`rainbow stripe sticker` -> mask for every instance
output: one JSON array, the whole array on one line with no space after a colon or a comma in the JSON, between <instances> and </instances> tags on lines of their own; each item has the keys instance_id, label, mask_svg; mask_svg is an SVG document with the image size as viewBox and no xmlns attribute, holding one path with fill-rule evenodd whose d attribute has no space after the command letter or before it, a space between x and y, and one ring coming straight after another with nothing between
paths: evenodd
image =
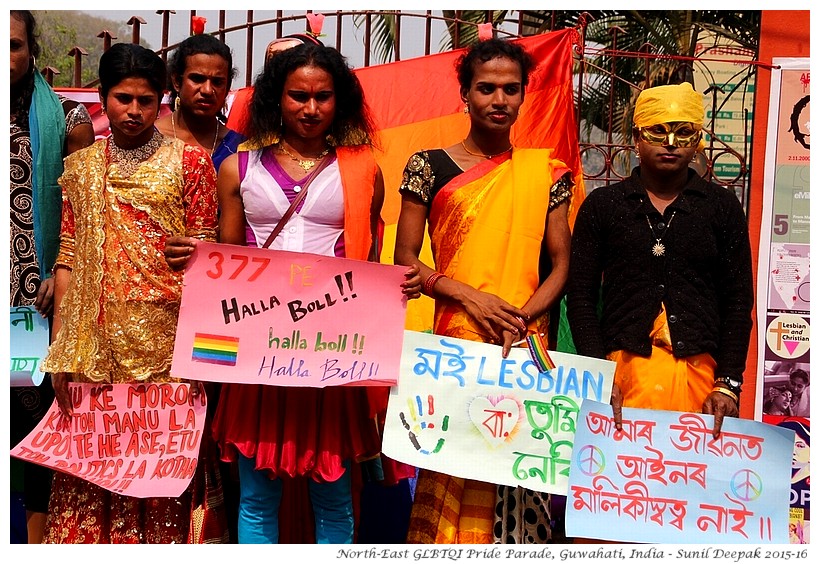
<instances>
[{"instance_id":1,"label":"rainbow stripe sticker","mask_svg":"<svg viewBox=\"0 0 820 564\"><path fill-rule=\"evenodd\" d=\"M192 361L229 366L235 366L237 357L239 341L239 337L233 337L199 333L195 333L192 354Z\"/></svg>"},{"instance_id":2,"label":"rainbow stripe sticker","mask_svg":"<svg viewBox=\"0 0 820 564\"><path fill-rule=\"evenodd\" d=\"M549 355L546 344L539 334L530 334L526 339L531 357L534 363L542 373L555 368L555 364Z\"/></svg>"}]
</instances>

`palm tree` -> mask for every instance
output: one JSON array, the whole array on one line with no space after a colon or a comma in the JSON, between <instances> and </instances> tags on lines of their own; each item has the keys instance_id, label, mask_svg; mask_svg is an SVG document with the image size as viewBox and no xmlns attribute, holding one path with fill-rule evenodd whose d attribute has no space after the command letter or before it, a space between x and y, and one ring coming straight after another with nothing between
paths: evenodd
<instances>
[{"instance_id":1,"label":"palm tree","mask_svg":"<svg viewBox=\"0 0 820 564\"><path fill-rule=\"evenodd\" d=\"M588 75L581 97L581 116L587 131L594 126L610 134L613 138L629 142L635 97L645 87L692 81L699 40L708 34L730 39L742 47L757 53L759 38L760 12L694 11L626 11L622 12L603 13L586 26L585 49L589 47L590 55L584 62Z\"/></svg>"}]
</instances>

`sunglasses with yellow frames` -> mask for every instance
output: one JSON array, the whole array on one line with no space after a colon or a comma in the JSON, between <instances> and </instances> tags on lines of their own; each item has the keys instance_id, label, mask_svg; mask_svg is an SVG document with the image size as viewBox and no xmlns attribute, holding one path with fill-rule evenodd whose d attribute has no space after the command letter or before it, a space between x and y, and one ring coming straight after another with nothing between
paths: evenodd
<instances>
[{"instance_id":1,"label":"sunglasses with yellow frames","mask_svg":"<svg viewBox=\"0 0 820 564\"><path fill-rule=\"evenodd\" d=\"M689 122L678 122L676 123L661 123L639 128L638 129L639 138L648 144L656 146L671 146L683 148L687 148L696 147L700 141L702 133L701 129Z\"/></svg>"}]
</instances>

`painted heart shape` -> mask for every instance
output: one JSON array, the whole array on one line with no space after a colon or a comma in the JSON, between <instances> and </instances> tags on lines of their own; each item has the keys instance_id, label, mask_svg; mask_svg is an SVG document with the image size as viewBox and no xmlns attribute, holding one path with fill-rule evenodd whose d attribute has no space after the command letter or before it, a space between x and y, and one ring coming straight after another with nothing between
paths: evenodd
<instances>
[{"instance_id":1,"label":"painted heart shape","mask_svg":"<svg viewBox=\"0 0 820 564\"><path fill-rule=\"evenodd\" d=\"M518 402L511 398L503 398L492 400L487 396L477 396L469 405L469 415L473 424L479 431L484 439L494 448L503 444L513 437L519 424L520 408Z\"/></svg>"}]
</instances>

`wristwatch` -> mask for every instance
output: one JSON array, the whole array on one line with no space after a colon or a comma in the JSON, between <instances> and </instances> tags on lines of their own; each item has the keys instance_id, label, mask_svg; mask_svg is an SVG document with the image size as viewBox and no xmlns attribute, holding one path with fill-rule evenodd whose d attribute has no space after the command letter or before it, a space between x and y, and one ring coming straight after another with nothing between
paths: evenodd
<instances>
[{"instance_id":1,"label":"wristwatch","mask_svg":"<svg viewBox=\"0 0 820 564\"><path fill-rule=\"evenodd\" d=\"M741 387L742 383L734 378L722 376L715 377L715 383L720 383L724 385L732 392L738 396L741 392Z\"/></svg>"}]
</instances>

